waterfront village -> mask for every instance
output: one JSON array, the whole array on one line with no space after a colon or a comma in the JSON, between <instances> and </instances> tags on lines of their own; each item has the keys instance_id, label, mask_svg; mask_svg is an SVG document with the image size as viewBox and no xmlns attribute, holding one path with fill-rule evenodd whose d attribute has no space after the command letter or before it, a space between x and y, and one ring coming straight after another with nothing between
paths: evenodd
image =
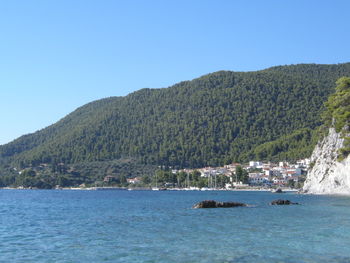
<instances>
[{"instance_id":1,"label":"waterfront village","mask_svg":"<svg viewBox=\"0 0 350 263\"><path fill-rule=\"evenodd\" d=\"M161 184L155 182L156 186L152 188L155 190L162 189L193 190L200 190L219 189L223 190L238 189L250 189L283 188L301 188L306 176L310 163L310 158L297 161L296 163L283 162L275 163L270 162L250 161L249 164L244 165L237 163L235 163L221 167L207 167L196 169L186 169L176 170L172 169L171 172L174 176L180 173L187 175L187 179L185 179L185 183L181 185L168 182L164 182ZM204 187L192 186L189 178L189 174L200 173L200 177L206 179L207 185ZM141 177L127 178L129 186L137 185L143 181ZM224 184L218 184L219 177L226 179ZM238 168L241 170L240 173L245 175L244 179L240 180L241 176L238 176ZM106 183L113 178L107 176L103 179Z\"/></svg>"},{"instance_id":2,"label":"waterfront village","mask_svg":"<svg viewBox=\"0 0 350 263\"><path fill-rule=\"evenodd\" d=\"M309 168L311 164L309 159L303 159L294 163L284 162L275 163L271 162L251 161L245 164L235 163L218 167L208 167L193 169L174 169L170 167L159 166L157 170L153 170L146 173L139 172L137 176L133 176L133 172L129 172L126 175L121 172L109 172L99 175L99 180L93 179L88 182L81 178L80 174L72 168L67 167L63 164L58 164L55 174L57 179L55 177L45 176L45 171L48 169L54 170L44 163L38 167L26 168L22 170L18 171L19 176L13 184L16 189L35 189L39 188L50 189L54 188L59 189L66 189L99 190L108 189L151 190L255 190L270 190L274 188L295 189L300 189L303 185Z\"/></svg>"}]
</instances>

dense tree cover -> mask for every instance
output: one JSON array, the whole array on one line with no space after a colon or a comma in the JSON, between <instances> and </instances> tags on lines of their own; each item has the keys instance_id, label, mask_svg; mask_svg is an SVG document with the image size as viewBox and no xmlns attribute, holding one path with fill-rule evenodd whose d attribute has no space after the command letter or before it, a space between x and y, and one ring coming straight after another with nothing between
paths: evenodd
<instances>
[{"instance_id":1,"label":"dense tree cover","mask_svg":"<svg viewBox=\"0 0 350 263\"><path fill-rule=\"evenodd\" d=\"M318 133L317 129L304 128L295 131L290 134L284 135L277 139L277 140L261 144L252 150L248 152L245 159L261 160L266 161L277 161L284 160L295 161L301 158L310 156L318 139Z\"/></svg>"},{"instance_id":2,"label":"dense tree cover","mask_svg":"<svg viewBox=\"0 0 350 263\"><path fill-rule=\"evenodd\" d=\"M232 180L234 181L237 180L237 182L241 182L245 184L247 184L249 179L248 174L249 173L240 166L237 166L236 169L235 175L234 173Z\"/></svg>"},{"instance_id":3,"label":"dense tree cover","mask_svg":"<svg viewBox=\"0 0 350 263\"><path fill-rule=\"evenodd\" d=\"M341 132L344 138L344 147L340 149L339 154L339 159L342 160L350 154L350 104L350 77L342 77L335 83L337 84L336 88L335 93L331 95L326 103L325 102L326 109L322 117L325 123L325 127L329 127L334 126L337 132Z\"/></svg>"},{"instance_id":4,"label":"dense tree cover","mask_svg":"<svg viewBox=\"0 0 350 263\"><path fill-rule=\"evenodd\" d=\"M54 166L60 163L69 164L82 164L85 168L90 163L98 162L102 163L117 159L133 157L137 159L139 163L180 167L202 167L208 165L220 165L234 161L244 161L253 156L264 158L299 158L308 156L310 152L306 147L307 143L315 143L310 131L321 124L320 115L328 95L333 92L335 80L342 76L350 74L350 63L335 65L324 65L308 64L276 67L256 72L236 72L222 71L206 75L194 80L182 82L168 88L158 89L143 89L123 97L113 97L93 102L78 109L55 124L33 134L25 135L6 145L0 146L0 165L4 171L9 167L22 168L47 163ZM292 139L288 146L283 141L287 139ZM292 134L299 129L302 135ZM302 147L298 147L300 141Z\"/></svg>"},{"instance_id":5,"label":"dense tree cover","mask_svg":"<svg viewBox=\"0 0 350 263\"><path fill-rule=\"evenodd\" d=\"M123 159L121 160L106 161L96 162L80 163L68 165L62 163L56 164L40 165L36 167L27 168L20 171L12 169L3 169L0 178L0 187L7 186L18 186L42 188L50 189L58 186L63 187L78 186L82 184L86 186L107 186L111 185L126 186L126 179L132 177L152 177L157 169L157 166L140 164L136 161L131 159ZM105 176L112 176L113 178L111 183L104 182Z\"/></svg>"}]
</instances>

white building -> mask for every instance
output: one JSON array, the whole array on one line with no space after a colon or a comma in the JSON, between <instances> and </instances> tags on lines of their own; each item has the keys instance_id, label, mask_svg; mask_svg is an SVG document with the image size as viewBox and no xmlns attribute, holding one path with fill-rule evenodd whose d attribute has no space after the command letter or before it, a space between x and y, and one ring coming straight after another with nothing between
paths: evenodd
<instances>
[{"instance_id":1,"label":"white building","mask_svg":"<svg viewBox=\"0 0 350 263\"><path fill-rule=\"evenodd\" d=\"M269 181L269 177L267 176L263 173L249 173L248 175L249 179L248 180L250 184L257 184L268 183Z\"/></svg>"},{"instance_id":2,"label":"white building","mask_svg":"<svg viewBox=\"0 0 350 263\"><path fill-rule=\"evenodd\" d=\"M249 167L252 168L263 168L263 163L258 161L250 161L249 163Z\"/></svg>"},{"instance_id":3,"label":"white building","mask_svg":"<svg viewBox=\"0 0 350 263\"><path fill-rule=\"evenodd\" d=\"M288 180L284 178L280 178L276 177L274 178L272 179L274 180L272 180L274 184L281 185L285 185L288 181Z\"/></svg>"}]
</instances>

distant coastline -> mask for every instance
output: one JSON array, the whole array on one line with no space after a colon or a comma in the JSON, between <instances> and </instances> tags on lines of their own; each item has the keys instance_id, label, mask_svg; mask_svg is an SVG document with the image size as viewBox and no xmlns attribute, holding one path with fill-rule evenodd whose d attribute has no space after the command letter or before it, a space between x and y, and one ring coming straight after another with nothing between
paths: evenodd
<instances>
[{"instance_id":1,"label":"distant coastline","mask_svg":"<svg viewBox=\"0 0 350 263\"><path fill-rule=\"evenodd\" d=\"M112 190L121 191L119 190L126 191L155 191L151 188L142 187L138 188L115 187L69 187L49 189L43 189L31 187L1 187L0 190L71 190L76 191L74 190L91 191L105 191ZM168 188L164 190L171 191L225 191L261 191L270 192L274 189L272 188L247 187L243 188L223 189L213 189L215 188L209 189L197 189L175 188ZM297 192L301 189L287 188L281 188L283 192Z\"/></svg>"}]
</instances>

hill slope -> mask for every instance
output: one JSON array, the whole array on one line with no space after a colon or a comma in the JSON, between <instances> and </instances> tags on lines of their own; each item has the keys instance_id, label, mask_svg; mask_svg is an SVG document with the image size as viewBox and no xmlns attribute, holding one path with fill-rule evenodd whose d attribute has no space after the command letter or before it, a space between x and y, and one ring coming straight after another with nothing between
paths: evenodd
<instances>
[{"instance_id":1,"label":"hill slope","mask_svg":"<svg viewBox=\"0 0 350 263\"><path fill-rule=\"evenodd\" d=\"M298 158L310 154L314 145L310 145L310 150L304 147L307 143L305 140L314 141L309 131L320 125L320 113L329 94L334 91L334 83L341 76L350 75L350 63L335 65L326 65L306 64L276 67L256 72L239 72L221 71L206 75L194 80L182 82L168 88L160 89L143 89L123 97L112 97L90 103L78 109L55 124L35 133L23 136L8 144L0 146L0 158L3 165L10 163L24 167L41 163L64 163L69 164L96 161L105 161L130 157L138 159L141 163L185 167L197 167L256 157L264 151L260 145L279 140L283 136L291 134L290 138L296 138L296 143L291 143L291 147L283 147L275 153L262 155L271 158L282 156ZM307 136L302 136L303 146L302 156L297 156L298 141L299 136L292 136L301 129L302 133L306 131ZM294 151L291 156L280 152Z\"/></svg>"}]
</instances>

